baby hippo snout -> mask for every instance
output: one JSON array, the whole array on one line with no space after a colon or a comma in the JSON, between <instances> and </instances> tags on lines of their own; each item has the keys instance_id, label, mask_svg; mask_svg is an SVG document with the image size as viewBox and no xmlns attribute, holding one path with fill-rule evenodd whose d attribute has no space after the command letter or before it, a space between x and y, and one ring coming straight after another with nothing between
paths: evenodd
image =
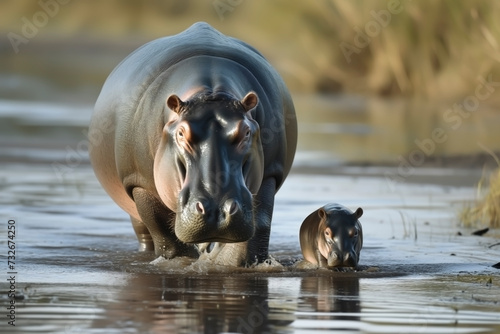
<instances>
[{"instance_id":1,"label":"baby hippo snout","mask_svg":"<svg viewBox=\"0 0 500 334\"><path fill-rule=\"evenodd\" d=\"M327 262L328 267L356 267L358 262L357 255L352 252L343 253L340 251L332 251L329 255Z\"/></svg>"}]
</instances>

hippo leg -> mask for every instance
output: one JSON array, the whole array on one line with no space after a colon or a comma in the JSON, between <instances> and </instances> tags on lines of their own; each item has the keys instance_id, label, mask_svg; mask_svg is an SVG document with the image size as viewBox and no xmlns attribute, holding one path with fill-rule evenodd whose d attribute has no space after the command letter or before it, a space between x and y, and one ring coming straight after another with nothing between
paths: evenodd
<instances>
[{"instance_id":1,"label":"hippo leg","mask_svg":"<svg viewBox=\"0 0 500 334\"><path fill-rule=\"evenodd\" d=\"M139 242L139 251L154 251L154 245L153 240L149 231L145 224L131 216L131 221L135 232Z\"/></svg>"},{"instance_id":2,"label":"hippo leg","mask_svg":"<svg viewBox=\"0 0 500 334\"><path fill-rule=\"evenodd\" d=\"M132 192L134 201L143 223L149 232L154 245L155 255L167 258L173 258L177 256L181 256L198 257L198 253L194 246L185 244L178 240L174 233L173 224L175 220L175 214L170 210L158 199L143 188L135 187ZM138 231L142 232L143 230Z\"/></svg>"},{"instance_id":3,"label":"hippo leg","mask_svg":"<svg viewBox=\"0 0 500 334\"><path fill-rule=\"evenodd\" d=\"M258 193L255 199L256 206L255 217L256 230L254 236L249 240L247 260L251 263L256 261L260 263L266 260L268 256L269 241L271 229L271 224L274 206L274 201L276 190L276 180L273 178L267 178L262 183Z\"/></svg>"},{"instance_id":4,"label":"hippo leg","mask_svg":"<svg viewBox=\"0 0 500 334\"><path fill-rule=\"evenodd\" d=\"M328 262L326 258L322 255L319 249L317 249L316 252L316 256L319 268L328 268Z\"/></svg>"}]
</instances>

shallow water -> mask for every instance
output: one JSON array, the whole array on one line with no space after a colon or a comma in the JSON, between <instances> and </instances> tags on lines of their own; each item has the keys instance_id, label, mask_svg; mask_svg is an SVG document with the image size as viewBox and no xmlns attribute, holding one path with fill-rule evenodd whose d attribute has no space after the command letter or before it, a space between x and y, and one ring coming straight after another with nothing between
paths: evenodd
<instances>
[{"instance_id":1,"label":"shallow water","mask_svg":"<svg viewBox=\"0 0 500 334\"><path fill-rule=\"evenodd\" d=\"M137 243L127 215L112 202L95 179L84 151L83 130L91 108L72 109L41 104L0 104L0 143L0 176L1 258L3 279L0 284L2 313L0 324L0 332L45 333L147 333L172 332L180 333L257 332L299 333L340 331L356 333L471 333L500 332L500 271L491 266L499 261L498 231L491 231L481 237L471 235L472 230L458 225L457 214L465 202L475 197L474 180L482 174L480 170L417 168L411 177L396 183L387 180L386 174L397 172L397 168L337 166L327 173L306 173L342 158L327 150L314 152L330 159L315 160L302 148L298 155L297 166L277 195L270 245L271 260L254 268L230 268L182 258L168 261L154 258L153 254L136 252ZM365 213L361 219L365 239L359 271L342 271L318 270L302 263L298 237L299 226L306 215L328 202L339 202L352 209L361 206ZM16 327L9 326L6 308L8 304L7 229L9 219L16 221ZM301 137L308 146L307 126Z\"/></svg>"}]
</instances>

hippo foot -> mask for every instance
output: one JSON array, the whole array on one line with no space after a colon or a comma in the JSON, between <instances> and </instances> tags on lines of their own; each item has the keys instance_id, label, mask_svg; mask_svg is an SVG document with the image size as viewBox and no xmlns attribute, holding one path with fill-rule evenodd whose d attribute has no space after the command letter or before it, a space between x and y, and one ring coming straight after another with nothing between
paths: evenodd
<instances>
[{"instance_id":1,"label":"hippo foot","mask_svg":"<svg viewBox=\"0 0 500 334\"><path fill-rule=\"evenodd\" d=\"M171 259L177 257L182 257L199 258L200 254L196 247L179 242L170 245L162 242L156 242L154 246L155 255L163 257L167 259Z\"/></svg>"},{"instance_id":2,"label":"hippo foot","mask_svg":"<svg viewBox=\"0 0 500 334\"><path fill-rule=\"evenodd\" d=\"M139 249L138 247L139 252L154 251L154 245L153 240L150 234L148 229L146 227L141 221L134 218L134 217L130 216L131 221L138 240L139 242Z\"/></svg>"}]
</instances>

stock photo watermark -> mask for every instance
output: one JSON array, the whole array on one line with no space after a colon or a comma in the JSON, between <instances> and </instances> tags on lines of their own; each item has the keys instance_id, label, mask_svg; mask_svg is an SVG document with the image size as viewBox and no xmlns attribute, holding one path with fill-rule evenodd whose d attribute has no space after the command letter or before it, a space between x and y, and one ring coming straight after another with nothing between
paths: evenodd
<instances>
[{"instance_id":1,"label":"stock photo watermark","mask_svg":"<svg viewBox=\"0 0 500 334\"><path fill-rule=\"evenodd\" d=\"M16 303L17 273L18 275L16 264L16 219L9 219L7 222L7 246L6 259L7 257L6 266L6 273L8 285L7 298L8 296L8 305L6 308L6 313L7 321L8 325L12 326L16 326Z\"/></svg>"},{"instance_id":2,"label":"stock photo watermark","mask_svg":"<svg viewBox=\"0 0 500 334\"><path fill-rule=\"evenodd\" d=\"M58 162L53 162L51 165L56 175L60 181L64 181L66 175L82 164L88 157L89 150L93 148L97 148L104 143L104 135L114 130L114 125L111 119L107 118L101 122L99 127L94 129L94 131L90 132L86 129L82 131L83 135L87 138L79 141L76 146L76 149L70 146L66 146L66 154L64 163Z\"/></svg>"},{"instance_id":3,"label":"stock photo watermark","mask_svg":"<svg viewBox=\"0 0 500 334\"><path fill-rule=\"evenodd\" d=\"M445 143L449 139L448 134L452 131L458 130L466 119L470 117L471 113L477 110L482 102L488 99L495 91L495 87L500 87L500 81L493 81L492 74L489 74L487 78L481 76L477 79L479 83L477 84L473 94L467 96L459 103L455 103L443 112L442 120L447 127L438 127L434 128L428 137L423 139L415 138L414 143L416 147L405 158L402 154L398 158L398 165L397 172L386 172L385 177L390 189L395 190L396 185L403 182L409 177L415 173L415 168L423 165L425 161L429 156L433 155L438 145Z\"/></svg>"},{"instance_id":4,"label":"stock photo watermark","mask_svg":"<svg viewBox=\"0 0 500 334\"><path fill-rule=\"evenodd\" d=\"M373 10L369 13L373 19L365 23L363 27L364 29L358 26L354 26L353 29L356 33L352 43L342 41L339 46L347 62L351 63L352 59L351 58L353 54L358 54L370 44L373 38L376 38L382 31L386 27L390 24L393 15L397 15L404 11L404 4L412 0L389 0L387 3L387 9L383 9L378 11Z\"/></svg>"},{"instance_id":5,"label":"stock photo watermark","mask_svg":"<svg viewBox=\"0 0 500 334\"><path fill-rule=\"evenodd\" d=\"M49 23L50 19L54 18L60 12L60 6L64 5L70 2L72 0L41 0L37 2L40 10L36 11L31 17L22 16L21 19L20 33L10 32L6 35L15 53L19 53L21 45L26 44L38 35L39 31Z\"/></svg>"},{"instance_id":6,"label":"stock photo watermark","mask_svg":"<svg viewBox=\"0 0 500 334\"><path fill-rule=\"evenodd\" d=\"M224 20L227 13L232 13L236 7L237 7L242 4L244 0L214 0L212 3L213 7L217 14L220 20L222 21Z\"/></svg>"},{"instance_id":7,"label":"stock photo watermark","mask_svg":"<svg viewBox=\"0 0 500 334\"><path fill-rule=\"evenodd\" d=\"M269 311L266 299L259 304L257 301L253 301L254 310L249 313L245 318L241 316L237 317L238 322L238 326L237 331L240 333L253 333L260 327L264 324L268 316Z\"/></svg>"}]
</instances>

